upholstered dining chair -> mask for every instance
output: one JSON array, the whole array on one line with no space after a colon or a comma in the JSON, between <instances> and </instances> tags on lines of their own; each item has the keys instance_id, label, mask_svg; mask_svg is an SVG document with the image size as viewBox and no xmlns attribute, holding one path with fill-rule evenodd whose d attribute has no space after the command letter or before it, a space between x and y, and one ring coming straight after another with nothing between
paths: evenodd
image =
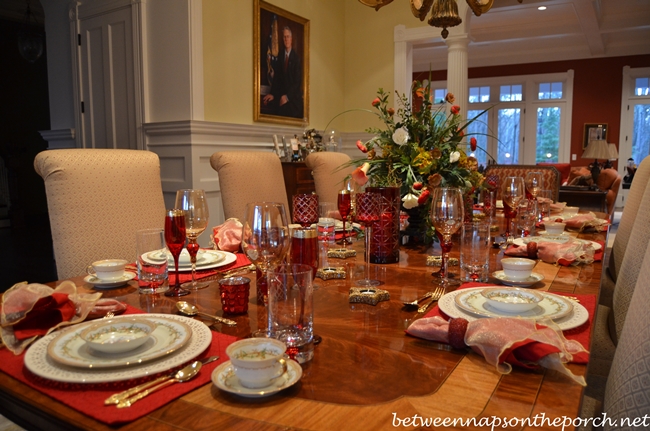
<instances>
[{"instance_id":1,"label":"upholstered dining chair","mask_svg":"<svg viewBox=\"0 0 650 431\"><path fill-rule=\"evenodd\" d=\"M58 279L65 279L84 274L87 267L92 261L109 258L120 258L133 262L135 258L135 232L140 229L164 226L165 210L161 182L159 157L151 151L107 149L58 149L44 151L36 155L34 165L36 172L44 179Z\"/></svg>"},{"instance_id":2,"label":"upholstered dining chair","mask_svg":"<svg viewBox=\"0 0 650 431\"><path fill-rule=\"evenodd\" d=\"M276 154L268 152L252 151L227 151L214 153L210 160L211 165L218 173L225 218L237 218L241 219L244 215L246 204L250 202L278 202L284 204L288 215L291 208L288 202L281 162Z\"/></svg>"},{"instance_id":3,"label":"upholstered dining chair","mask_svg":"<svg viewBox=\"0 0 650 431\"><path fill-rule=\"evenodd\" d=\"M343 167L343 165L351 160L347 154L335 152L316 152L308 155L305 159L306 166L311 169L314 180L316 192L319 197L319 202L330 202L337 203L338 191L343 188L345 178L354 170L354 166Z\"/></svg>"},{"instance_id":4,"label":"upholstered dining chair","mask_svg":"<svg viewBox=\"0 0 650 431\"><path fill-rule=\"evenodd\" d=\"M533 165L489 165L483 174L487 178L493 175L499 177L499 186L497 192L497 199L501 199L501 186L505 178L511 176L516 176L521 177L525 180L527 172L533 172L537 171L542 173L543 189L552 191L553 200L557 202L559 195L559 191L561 184L561 175L557 168L553 166Z\"/></svg>"},{"instance_id":5,"label":"upholstered dining chair","mask_svg":"<svg viewBox=\"0 0 650 431\"><path fill-rule=\"evenodd\" d=\"M650 413L650 351L650 321L647 317L647 311L650 306L650 285L647 281L650 277L650 244L646 244L645 250L640 254L641 258L637 263L640 269L636 283L631 294L623 328L611 364L605 370L599 369L600 365L592 350L586 377L587 385L582 402L580 418L600 418L603 411L613 420L620 421L622 413L631 418ZM592 427L580 427L581 431Z\"/></svg>"}]
</instances>

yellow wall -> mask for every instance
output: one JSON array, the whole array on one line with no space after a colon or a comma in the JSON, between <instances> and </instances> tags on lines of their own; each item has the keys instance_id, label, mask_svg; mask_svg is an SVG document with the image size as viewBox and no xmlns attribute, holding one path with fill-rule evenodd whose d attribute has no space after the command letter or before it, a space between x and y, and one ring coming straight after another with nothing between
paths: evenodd
<instances>
[{"instance_id":1,"label":"yellow wall","mask_svg":"<svg viewBox=\"0 0 650 431\"><path fill-rule=\"evenodd\" d=\"M393 92L393 30L396 25L402 23L409 27L424 25L411 15L408 4L396 2L376 11L353 0L270 0L269 3L310 20L310 127L322 130L335 115L347 109L369 108L379 86L389 92ZM205 120L209 121L253 125L253 0L203 0ZM375 125L372 115L365 113L351 113L335 119L330 128L351 132L358 132Z\"/></svg>"}]
</instances>

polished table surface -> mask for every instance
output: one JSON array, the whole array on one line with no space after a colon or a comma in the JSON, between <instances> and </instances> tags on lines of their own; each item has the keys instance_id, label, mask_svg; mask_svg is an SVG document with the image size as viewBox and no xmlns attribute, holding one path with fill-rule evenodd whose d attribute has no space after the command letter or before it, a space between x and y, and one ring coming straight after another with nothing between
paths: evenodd
<instances>
[{"instance_id":1,"label":"polished table surface","mask_svg":"<svg viewBox=\"0 0 650 431\"><path fill-rule=\"evenodd\" d=\"M426 266L426 257L439 251L402 247L399 264L371 266L391 296L390 300L373 305L348 303L348 294L355 278L362 278L362 242L353 245L358 251L356 259L330 259L330 266L346 266L349 278L324 281L316 278L314 329L322 338L312 361L303 365L303 377L298 384L270 397L257 399L242 398L223 392L211 384L207 384L164 406L145 417L117 428L122 429L261 429L366 430L391 429L402 420L418 416L422 418L527 418L542 414L549 418L577 418L583 387L557 372L546 370L532 371L516 368L509 375L501 375L480 356L469 350L454 350L445 345L408 336L404 331L420 314L403 308L402 301L414 300L433 288L431 272L438 269ZM0 412L21 417L39 424L48 424L47 429L115 429L90 418L0 372ZM540 290L579 294L598 294L602 267L602 262L571 267L556 266L539 261L534 271L545 275L545 280L534 287ZM130 282L128 286L104 291L104 297L113 297L149 312L175 313L175 300L163 296L137 295L137 282ZM215 326L215 330L239 337L247 337L257 329L266 327L266 307L256 305L255 286L251 282L251 297L248 315L232 317L239 323L236 327ZM214 281L210 286L183 298L207 312L222 315L218 294L218 284ZM499 269L503 252L495 248L491 255L491 271ZM606 242L606 233L579 234L584 239ZM574 374L585 375L586 365L568 364ZM85 289L92 289L79 277L72 280ZM401 428L410 429L413 423L403 422ZM451 256L457 256L457 240ZM559 429L548 425L535 429ZM460 269L449 267L456 275Z\"/></svg>"}]
</instances>

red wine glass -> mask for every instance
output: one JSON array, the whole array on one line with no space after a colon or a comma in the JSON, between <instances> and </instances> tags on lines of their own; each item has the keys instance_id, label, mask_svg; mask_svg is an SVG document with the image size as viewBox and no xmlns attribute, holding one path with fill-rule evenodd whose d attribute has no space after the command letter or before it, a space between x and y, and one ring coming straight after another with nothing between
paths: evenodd
<instances>
[{"instance_id":1,"label":"red wine glass","mask_svg":"<svg viewBox=\"0 0 650 431\"><path fill-rule=\"evenodd\" d=\"M380 284L379 280L370 279L370 249L371 227L372 223L379 220L381 201L381 196L377 193L366 192L356 194L356 221L365 226L364 238L365 236L365 254L366 272L365 279L356 281L356 284L360 286L375 286Z\"/></svg>"},{"instance_id":2,"label":"red wine glass","mask_svg":"<svg viewBox=\"0 0 650 431\"><path fill-rule=\"evenodd\" d=\"M175 268L175 287L165 292L165 296L178 297L188 295L191 291L181 288L179 272L179 260L180 254L184 246L186 238L185 215L185 211L178 209L167 210L165 221L165 240L167 247L174 258Z\"/></svg>"},{"instance_id":3,"label":"red wine glass","mask_svg":"<svg viewBox=\"0 0 650 431\"><path fill-rule=\"evenodd\" d=\"M176 208L184 210L186 219L185 224L188 242L186 247L190 256L192 281L182 284L184 288L200 289L208 287L209 282L200 282L196 280L196 269L197 255L200 247L197 241L198 236L207 228L208 224L209 212L204 190L192 189L177 190L176 201Z\"/></svg>"},{"instance_id":4,"label":"red wine glass","mask_svg":"<svg viewBox=\"0 0 650 431\"><path fill-rule=\"evenodd\" d=\"M433 196L431 210L431 221L437 232L440 232L443 238L441 243L443 254L441 273L443 273L440 279L434 279L434 283L437 283L445 288L459 286L460 282L457 280L450 280L448 276L448 255L452 245L451 236L462 226L464 219L464 206L463 195L460 189L456 188L437 188L433 190Z\"/></svg>"},{"instance_id":5,"label":"red wine glass","mask_svg":"<svg viewBox=\"0 0 650 431\"><path fill-rule=\"evenodd\" d=\"M347 241L346 234L347 232L346 227L346 223L347 219L350 214L351 210L351 195L349 190L340 190L338 194L338 207L339 211L343 224L343 235L342 242L345 248Z\"/></svg>"}]
</instances>

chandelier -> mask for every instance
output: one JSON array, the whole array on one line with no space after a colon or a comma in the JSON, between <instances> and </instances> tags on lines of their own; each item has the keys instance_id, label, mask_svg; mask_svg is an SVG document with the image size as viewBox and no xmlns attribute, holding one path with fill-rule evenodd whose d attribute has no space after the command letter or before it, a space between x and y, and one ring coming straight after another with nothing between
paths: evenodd
<instances>
[{"instance_id":1,"label":"chandelier","mask_svg":"<svg viewBox=\"0 0 650 431\"><path fill-rule=\"evenodd\" d=\"M453 27L462 23L462 20L458 14L458 6L455 0L410 0L410 5L413 15L423 22L430 10L431 15L427 21L429 25L443 29L441 33L443 39L447 39L448 33L447 27ZM465 0L475 15L479 16L491 9L495 0ZM382 7L389 4L394 0L359 0L359 2L367 6L372 7L377 11ZM517 0L521 4L523 0Z\"/></svg>"},{"instance_id":2,"label":"chandelier","mask_svg":"<svg viewBox=\"0 0 650 431\"><path fill-rule=\"evenodd\" d=\"M30 4L30 0L26 0L26 9L22 26L17 35L18 48L21 55L24 59L33 64L43 53L43 34L38 30L39 24L31 10Z\"/></svg>"}]
</instances>

